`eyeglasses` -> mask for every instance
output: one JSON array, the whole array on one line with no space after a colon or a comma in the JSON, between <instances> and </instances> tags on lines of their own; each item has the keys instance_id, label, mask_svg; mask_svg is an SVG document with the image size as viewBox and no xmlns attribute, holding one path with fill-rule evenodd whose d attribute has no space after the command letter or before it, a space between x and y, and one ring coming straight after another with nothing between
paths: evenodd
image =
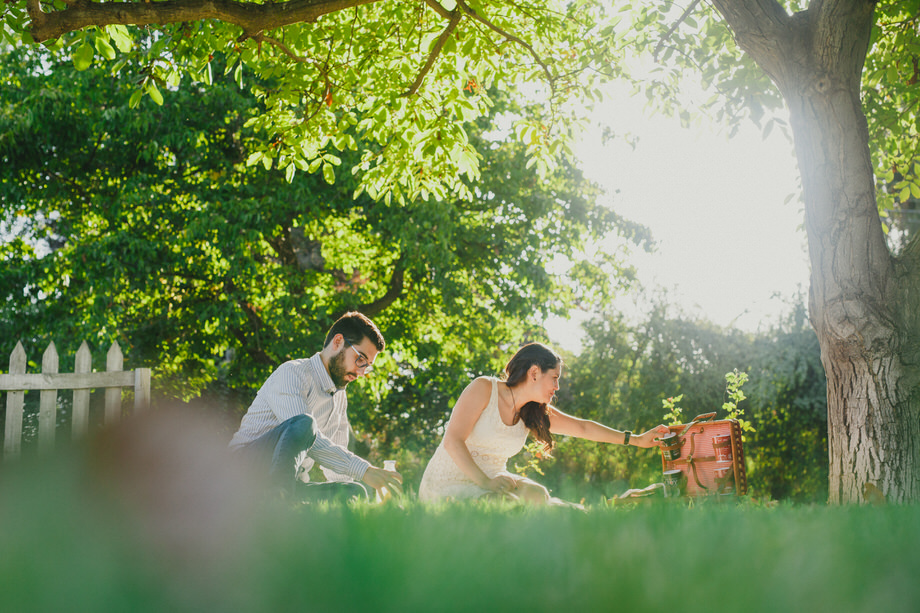
<instances>
[{"instance_id":1,"label":"eyeglasses","mask_svg":"<svg viewBox=\"0 0 920 613\"><path fill-rule=\"evenodd\" d=\"M371 372L373 368L371 364L369 359L362 353L355 348L353 344L348 346L353 349L356 354L355 365L358 370L364 370L365 375Z\"/></svg>"}]
</instances>

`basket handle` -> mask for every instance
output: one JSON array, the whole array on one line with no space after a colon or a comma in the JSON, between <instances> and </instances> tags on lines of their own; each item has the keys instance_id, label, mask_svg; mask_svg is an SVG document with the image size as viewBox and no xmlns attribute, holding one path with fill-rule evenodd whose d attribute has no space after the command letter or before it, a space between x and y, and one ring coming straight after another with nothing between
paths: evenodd
<instances>
[{"instance_id":1,"label":"basket handle","mask_svg":"<svg viewBox=\"0 0 920 613\"><path fill-rule=\"evenodd\" d=\"M685 435L694 424L698 423L712 420L716 416L716 412L712 412L710 413L700 414L694 418L691 422L686 425L679 435L681 437Z\"/></svg>"}]
</instances>

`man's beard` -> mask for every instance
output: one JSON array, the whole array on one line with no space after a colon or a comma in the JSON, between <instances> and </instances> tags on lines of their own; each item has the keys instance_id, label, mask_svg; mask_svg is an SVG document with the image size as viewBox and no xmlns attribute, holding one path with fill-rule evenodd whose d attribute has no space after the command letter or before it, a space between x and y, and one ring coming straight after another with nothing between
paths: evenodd
<instances>
[{"instance_id":1,"label":"man's beard","mask_svg":"<svg viewBox=\"0 0 920 613\"><path fill-rule=\"evenodd\" d=\"M348 373L344 364L346 351L340 351L339 353L331 358L329 364L329 375L337 389L345 389L348 383L345 377Z\"/></svg>"}]
</instances>

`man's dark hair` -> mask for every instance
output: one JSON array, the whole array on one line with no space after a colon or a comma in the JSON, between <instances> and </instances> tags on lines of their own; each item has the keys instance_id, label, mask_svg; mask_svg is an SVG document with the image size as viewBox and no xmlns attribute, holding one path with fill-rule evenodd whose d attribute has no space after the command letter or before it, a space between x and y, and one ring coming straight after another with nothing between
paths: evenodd
<instances>
[{"instance_id":1,"label":"man's dark hair","mask_svg":"<svg viewBox=\"0 0 920 613\"><path fill-rule=\"evenodd\" d=\"M355 345L360 344L365 337L371 340L379 352L385 348L384 338L376 325L366 316L358 312L353 311L345 314L336 321L329 330L324 342L324 347L329 345L335 335L342 334L347 344Z\"/></svg>"}]
</instances>

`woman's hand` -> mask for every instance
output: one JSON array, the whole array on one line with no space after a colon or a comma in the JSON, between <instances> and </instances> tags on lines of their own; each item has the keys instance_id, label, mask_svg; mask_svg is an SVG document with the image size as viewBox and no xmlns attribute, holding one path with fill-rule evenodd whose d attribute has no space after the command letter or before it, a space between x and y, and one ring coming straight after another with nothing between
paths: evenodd
<instances>
[{"instance_id":1,"label":"woman's hand","mask_svg":"<svg viewBox=\"0 0 920 613\"><path fill-rule=\"evenodd\" d=\"M502 496L512 494L517 487L516 481L511 477L507 475L498 475L495 477L490 479L484 488L494 493Z\"/></svg>"},{"instance_id":2,"label":"woman's hand","mask_svg":"<svg viewBox=\"0 0 920 613\"><path fill-rule=\"evenodd\" d=\"M671 430L665 425L661 424L640 435L633 435L630 439L629 443L641 448L649 448L655 446L657 443L656 439L661 436L666 435Z\"/></svg>"}]
</instances>

